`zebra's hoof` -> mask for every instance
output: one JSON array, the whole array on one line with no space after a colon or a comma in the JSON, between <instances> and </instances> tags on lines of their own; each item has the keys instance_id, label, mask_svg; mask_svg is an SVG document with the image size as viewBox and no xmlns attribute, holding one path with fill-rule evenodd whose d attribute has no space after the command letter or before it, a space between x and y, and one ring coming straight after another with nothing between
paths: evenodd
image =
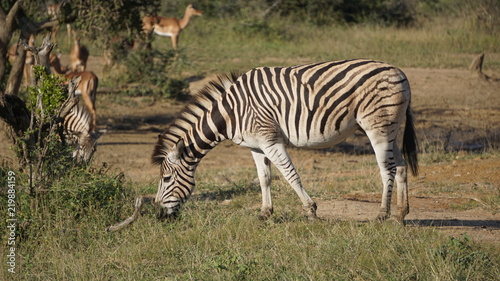
<instances>
[{"instance_id":1,"label":"zebra's hoof","mask_svg":"<svg viewBox=\"0 0 500 281\"><path fill-rule=\"evenodd\" d=\"M259 219L262 220L267 220L272 216L273 212L273 210L271 209L265 209L267 210L262 210L259 216Z\"/></svg>"},{"instance_id":2,"label":"zebra's hoof","mask_svg":"<svg viewBox=\"0 0 500 281\"><path fill-rule=\"evenodd\" d=\"M317 207L316 203L313 202L312 204L308 206L304 206L305 211L307 212L307 216L308 220L313 221L311 220L316 220L318 218L316 214Z\"/></svg>"},{"instance_id":3,"label":"zebra's hoof","mask_svg":"<svg viewBox=\"0 0 500 281\"><path fill-rule=\"evenodd\" d=\"M315 213L313 214L308 214L307 219L310 221L314 221L318 219L317 215Z\"/></svg>"},{"instance_id":4,"label":"zebra's hoof","mask_svg":"<svg viewBox=\"0 0 500 281\"><path fill-rule=\"evenodd\" d=\"M385 212L381 212L377 215L376 220L379 221L384 221L388 219L389 218L389 214Z\"/></svg>"},{"instance_id":5,"label":"zebra's hoof","mask_svg":"<svg viewBox=\"0 0 500 281\"><path fill-rule=\"evenodd\" d=\"M398 215L396 215L392 217L392 221L393 220L399 224L404 226L405 225L404 216Z\"/></svg>"}]
</instances>

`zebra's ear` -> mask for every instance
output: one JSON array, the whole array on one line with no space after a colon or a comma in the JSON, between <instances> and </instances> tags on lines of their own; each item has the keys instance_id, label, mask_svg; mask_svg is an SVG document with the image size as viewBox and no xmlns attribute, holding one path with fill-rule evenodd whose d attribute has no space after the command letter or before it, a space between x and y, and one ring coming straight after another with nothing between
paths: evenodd
<instances>
[{"instance_id":1,"label":"zebra's ear","mask_svg":"<svg viewBox=\"0 0 500 281\"><path fill-rule=\"evenodd\" d=\"M168 160L174 163L176 163L179 159L185 147L184 142L185 141L181 139L176 143L168 153Z\"/></svg>"},{"instance_id":2,"label":"zebra's ear","mask_svg":"<svg viewBox=\"0 0 500 281\"><path fill-rule=\"evenodd\" d=\"M96 132L92 132L91 135L93 138L93 139L97 141L97 139L99 139L102 135L106 133L106 130L100 130Z\"/></svg>"}]
</instances>

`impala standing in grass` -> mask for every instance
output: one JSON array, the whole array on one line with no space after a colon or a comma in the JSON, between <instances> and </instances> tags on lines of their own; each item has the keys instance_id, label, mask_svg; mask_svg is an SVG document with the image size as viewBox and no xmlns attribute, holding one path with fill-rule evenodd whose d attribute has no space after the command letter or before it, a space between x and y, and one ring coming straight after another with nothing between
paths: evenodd
<instances>
[{"instance_id":1,"label":"impala standing in grass","mask_svg":"<svg viewBox=\"0 0 500 281\"><path fill-rule=\"evenodd\" d=\"M64 77L69 80L77 76L81 76L81 81L76 90L76 94L81 94L83 100L89 111L92 116L92 128L96 130L96 111L95 107L98 84L99 80L95 73L91 71L75 72L69 72L69 68L61 65L60 60L58 56L51 54L50 57L50 64L56 73Z\"/></svg>"},{"instance_id":2,"label":"impala standing in grass","mask_svg":"<svg viewBox=\"0 0 500 281\"><path fill-rule=\"evenodd\" d=\"M168 18L156 16L147 16L143 18L143 31L149 34L152 30L156 34L160 36L166 36L171 37L173 49L177 49L180 32L187 27L189 23L192 16L195 15L201 16L203 14L202 11L195 9L190 3L186 8L184 16L182 19L172 18Z\"/></svg>"}]
</instances>

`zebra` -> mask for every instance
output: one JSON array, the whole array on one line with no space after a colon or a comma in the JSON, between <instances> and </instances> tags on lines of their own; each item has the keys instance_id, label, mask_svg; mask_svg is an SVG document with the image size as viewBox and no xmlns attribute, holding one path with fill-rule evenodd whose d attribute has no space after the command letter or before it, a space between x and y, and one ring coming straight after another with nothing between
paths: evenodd
<instances>
[{"instance_id":1,"label":"zebra","mask_svg":"<svg viewBox=\"0 0 500 281\"><path fill-rule=\"evenodd\" d=\"M73 157L79 162L88 162L92 157L96 149L96 143L98 138L102 135L100 132L96 132L94 127L93 116L86 106L79 104L72 107L69 113L65 116L63 124L65 135L69 137L69 143L76 148L73 152Z\"/></svg>"},{"instance_id":2,"label":"zebra","mask_svg":"<svg viewBox=\"0 0 500 281\"><path fill-rule=\"evenodd\" d=\"M239 77L235 74L219 76L218 81L213 81L193 99L158 139L152 155L152 163L160 166L160 178L155 203L161 207L157 217L161 219L176 216L182 204L189 198L195 187L194 175L198 164L209 151L222 141L228 139L241 146L250 148L256 167L262 194L261 218L267 218L273 214L270 185L271 181L270 164L274 164L298 195L309 219L315 219L317 206L306 192L287 152L285 146L303 147L320 149L330 147L344 140L359 129L365 132L373 147L383 183L382 203L377 218L382 221L390 217L390 207L393 184L397 183L397 213L393 218L402 224L409 211L407 177L407 165L401 154L403 153L414 175L418 174L417 143L410 105L410 86L406 75L396 67L382 62L364 59L323 62L289 67L261 67L250 70ZM406 117L402 153L396 142L397 131Z\"/></svg>"}]
</instances>

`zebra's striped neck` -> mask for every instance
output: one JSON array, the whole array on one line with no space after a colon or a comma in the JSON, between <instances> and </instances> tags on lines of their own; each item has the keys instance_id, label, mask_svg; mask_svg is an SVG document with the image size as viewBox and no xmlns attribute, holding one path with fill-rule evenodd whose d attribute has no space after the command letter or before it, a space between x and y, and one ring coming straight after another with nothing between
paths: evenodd
<instances>
[{"instance_id":1,"label":"zebra's striped neck","mask_svg":"<svg viewBox=\"0 0 500 281\"><path fill-rule=\"evenodd\" d=\"M178 151L179 156L184 159L186 165L195 167L206 154L218 144L227 138L226 127L226 121L222 116L219 110L219 102L222 96L237 77L234 73L230 76L219 76L217 81L213 81L197 95L193 99L164 133L160 135L152 156L153 163L157 164L161 164L171 151L181 141L184 143L182 151Z\"/></svg>"}]
</instances>

